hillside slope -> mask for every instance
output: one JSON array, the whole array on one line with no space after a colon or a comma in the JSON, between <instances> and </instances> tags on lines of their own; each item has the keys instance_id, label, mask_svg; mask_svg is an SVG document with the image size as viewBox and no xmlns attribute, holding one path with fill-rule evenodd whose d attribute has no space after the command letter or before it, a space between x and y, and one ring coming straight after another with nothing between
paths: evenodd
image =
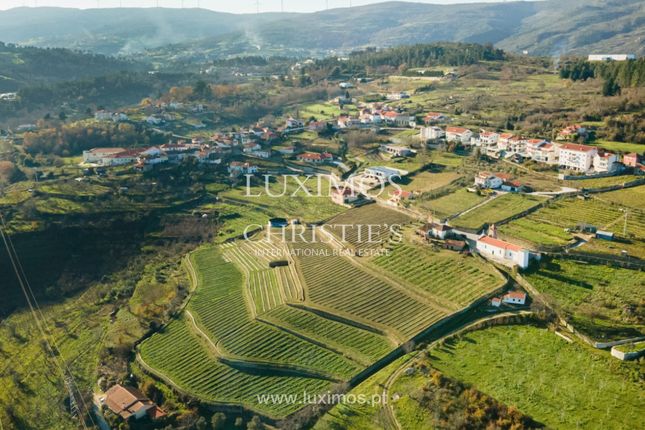
<instances>
[{"instance_id":1,"label":"hillside slope","mask_svg":"<svg viewBox=\"0 0 645 430\"><path fill-rule=\"evenodd\" d=\"M157 56L162 45L170 58L204 59L243 54L321 55L331 51L344 52L368 46L385 46L442 41L493 43L504 49L519 52L525 50L538 55L555 55L563 53L622 52L645 54L645 6L641 0L547 0L439 5L406 2L390 2L350 8L341 8L306 14L290 14L270 13L236 15L200 9L102 9L18 8L0 13L0 40L40 46L60 46L87 49L103 53L134 53L153 48ZM25 27L24 22L34 23Z\"/></svg>"}]
</instances>

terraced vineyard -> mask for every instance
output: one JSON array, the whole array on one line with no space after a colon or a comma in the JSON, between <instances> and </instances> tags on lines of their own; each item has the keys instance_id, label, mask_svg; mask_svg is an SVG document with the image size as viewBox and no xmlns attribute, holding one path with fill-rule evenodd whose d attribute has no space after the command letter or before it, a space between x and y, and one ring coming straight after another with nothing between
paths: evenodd
<instances>
[{"instance_id":1,"label":"terraced vineyard","mask_svg":"<svg viewBox=\"0 0 645 430\"><path fill-rule=\"evenodd\" d=\"M371 204L350 210L333 218L328 222L329 230L340 240L350 244L357 249L375 249L384 246L392 235L390 230L390 226L404 225L410 222L411 218L404 214L375 204ZM372 226L370 231L368 226ZM343 234L343 227L340 226L345 226Z\"/></svg>"},{"instance_id":2,"label":"terraced vineyard","mask_svg":"<svg viewBox=\"0 0 645 430\"><path fill-rule=\"evenodd\" d=\"M622 236L624 224L624 213L619 205L611 205L598 199L592 198L587 200L575 199L565 199L552 203L546 207L540 209L525 218L536 225L545 223L563 228L572 228L581 223L591 224L600 229L611 231ZM645 214L637 210L628 209L627 234L645 238Z\"/></svg>"},{"instance_id":3,"label":"terraced vineyard","mask_svg":"<svg viewBox=\"0 0 645 430\"><path fill-rule=\"evenodd\" d=\"M294 243L290 245L295 251L306 284L308 300L334 310L338 310L377 326L393 329L401 341L407 339L447 315L443 311L416 300L401 290L374 276L360 269L343 256L334 255L330 247L322 243Z\"/></svg>"},{"instance_id":4,"label":"terraced vineyard","mask_svg":"<svg viewBox=\"0 0 645 430\"><path fill-rule=\"evenodd\" d=\"M183 318L172 322L164 330L145 341L140 348L140 355L144 364L163 379L185 392L209 402L220 403L241 404L272 416L283 416L297 410L301 405L286 403L277 403L259 404L257 397L258 393L300 393L305 390L309 392L322 392L330 388L332 383L326 380L292 375L282 375L266 372L244 372L223 363L209 351L189 327Z\"/></svg>"},{"instance_id":5,"label":"terraced vineyard","mask_svg":"<svg viewBox=\"0 0 645 430\"><path fill-rule=\"evenodd\" d=\"M440 252L433 252L419 246L402 244L392 249L391 253L374 258L373 263L397 277L418 287L444 301L448 301L455 309L464 307L471 303L478 298L493 291L503 285L504 281L501 275L497 274L483 263L473 257L461 255L453 252L444 251Z\"/></svg>"}]
</instances>

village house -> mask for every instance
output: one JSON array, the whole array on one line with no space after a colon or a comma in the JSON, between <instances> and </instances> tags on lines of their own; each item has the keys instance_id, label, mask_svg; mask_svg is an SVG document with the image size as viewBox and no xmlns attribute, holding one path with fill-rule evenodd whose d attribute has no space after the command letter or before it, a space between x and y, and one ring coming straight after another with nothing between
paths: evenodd
<instances>
[{"instance_id":1,"label":"village house","mask_svg":"<svg viewBox=\"0 0 645 430\"><path fill-rule=\"evenodd\" d=\"M633 167L637 167L639 163L639 155L636 153L631 153L623 155L623 164L626 166Z\"/></svg>"},{"instance_id":2,"label":"village house","mask_svg":"<svg viewBox=\"0 0 645 430\"><path fill-rule=\"evenodd\" d=\"M498 137L497 143L497 147L502 150L507 150L509 145L510 139L514 137L514 133L500 133Z\"/></svg>"},{"instance_id":3,"label":"village house","mask_svg":"<svg viewBox=\"0 0 645 430\"><path fill-rule=\"evenodd\" d=\"M427 223L417 231L418 233L426 238L430 238L445 239L452 234L452 227L445 224L434 223Z\"/></svg>"},{"instance_id":4,"label":"village house","mask_svg":"<svg viewBox=\"0 0 645 430\"><path fill-rule=\"evenodd\" d=\"M333 159L333 155L327 152L319 153L306 152L295 156L298 161L314 164L319 164L334 160Z\"/></svg>"},{"instance_id":5,"label":"village house","mask_svg":"<svg viewBox=\"0 0 645 430\"><path fill-rule=\"evenodd\" d=\"M415 120L414 122L414 117L409 115L393 111L389 111L382 114L383 120L388 124L393 125L399 127L415 127L416 125Z\"/></svg>"},{"instance_id":6,"label":"village house","mask_svg":"<svg viewBox=\"0 0 645 430\"><path fill-rule=\"evenodd\" d=\"M331 193L331 199L333 203L344 206L349 206L353 203L359 199L359 194L354 192L352 188L347 186L343 187L341 186L332 188Z\"/></svg>"},{"instance_id":7,"label":"village house","mask_svg":"<svg viewBox=\"0 0 645 430\"><path fill-rule=\"evenodd\" d=\"M522 189L522 184L518 181L517 181L508 180L503 182L501 186L501 190L507 192L518 192Z\"/></svg>"},{"instance_id":8,"label":"village house","mask_svg":"<svg viewBox=\"0 0 645 430\"><path fill-rule=\"evenodd\" d=\"M164 121L165 120L161 118L153 115L149 116L144 120L149 124L152 125L159 125L163 123Z\"/></svg>"},{"instance_id":9,"label":"village house","mask_svg":"<svg viewBox=\"0 0 645 430\"><path fill-rule=\"evenodd\" d=\"M446 140L449 142L459 142L463 144L469 144L473 133L468 129L461 127L446 127Z\"/></svg>"},{"instance_id":10,"label":"village house","mask_svg":"<svg viewBox=\"0 0 645 430\"><path fill-rule=\"evenodd\" d=\"M423 141L429 140L433 140L445 137L445 133L443 129L439 127L435 126L430 126L426 127L421 127L420 136Z\"/></svg>"},{"instance_id":11,"label":"village house","mask_svg":"<svg viewBox=\"0 0 645 430\"><path fill-rule=\"evenodd\" d=\"M258 167L247 162L246 163L234 161L229 164L228 171L232 176L236 176L242 174L254 174L258 172Z\"/></svg>"},{"instance_id":12,"label":"village house","mask_svg":"<svg viewBox=\"0 0 645 430\"><path fill-rule=\"evenodd\" d=\"M617 158L616 154L609 152L603 151L596 154L594 158L593 164L595 172L612 172L616 170L618 166L617 162Z\"/></svg>"},{"instance_id":13,"label":"village house","mask_svg":"<svg viewBox=\"0 0 645 430\"><path fill-rule=\"evenodd\" d=\"M436 112L429 112L424 118L424 122L427 124L433 124L438 122L447 121L449 118L443 114Z\"/></svg>"},{"instance_id":14,"label":"village house","mask_svg":"<svg viewBox=\"0 0 645 430\"><path fill-rule=\"evenodd\" d=\"M133 418L137 420L147 416L153 419L159 419L167 414L162 410L139 390L135 388L117 384L110 388L100 401L115 414L126 420Z\"/></svg>"},{"instance_id":15,"label":"village house","mask_svg":"<svg viewBox=\"0 0 645 430\"><path fill-rule=\"evenodd\" d=\"M354 128L359 127L363 124L360 119L346 115L340 115L337 120L337 126L340 128Z\"/></svg>"},{"instance_id":16,"label":"village house","mask_svg":"<svg viewBox=\"0 0 645 430\"><path fill-rule=\"evenodd\" d=\"M415 197L414 193L412 192L400 189L396 189L392 194L391 197L387 200L387 204L395 207L400 205L404 201L412 199Z\"/></svg>"},{"instance_id":17,"label":"village house","mask_svg":"<svg viewBox=\"0 0 645 430\"><path fill-rule=\"evenodd\" d=\"M386 145L381 145L381 150L396 157L407 157L412 155L415 153L409 147L400 145L388 144L384 144Z\"/></svg>"},{"instance_id":18,"label":"village house","mask_svg":"<svg viewBox=\"0 0 645 430\"><path fill-rule=\"evenodd\" d=\"M558 150L557 146L550 142L539 139L531 139L527 141L527 153L528 157L537 162L549 164L558 164Z\"/></svg>"},{"instance_id":19,"label":"village house","mask_svg":"<svg viewBox=\"0 0 645 430\"><path fill-rule=\"evenodd\" d=\"M586 136L586 129L579 124L574 124L566 127L559 132L557 136L557 140L570 140L568 141L575 140L579 136Z\"/></svg>"},{"instance_id":20,"label":"village house","mask_svg":"<svg viewBox=\"0 0 645 430\"><path fill-rule=\"evenodd\" d=\"M581 172L585 172L589 171L598 152L597 148L586 145L568 143L560 146L559 151L559 164L561 168L576 170Z\"/></svg>"},{"instance_id":21,"label":"village house","mask_svg":"<svg viewBox=\"0 0 645 430\"><path fill-rule=\"evenodd\" d=\"M327 127L328 123L325 121L317 121L311 120L307 125L307 129L310 131L319 132L324 131Z\"/></svg>"},{"instance_id":22,"label":"village house","mask_svg":"<svg viewBox=\"0 0 645 430\"><path fill-rule=\"evenodd\" d=\"M285 125L285 132L295 132L304 130L304 124L302 120L296 119L292 117L290 117L286 120Z\"/></svg>"},{"instance_id":23,"label":"village house","mask_svg":"<svg viewBox=\"0 0 645 430\"><path fill-rule=\"evenodd\" d=\"M512 153L521 154L525 153L526 149L526 140L519 136L514 136L509 137L506 144L506 151Z\"/></svg>"},{"instance_id":24,"label":"village house","mask_svg":"<svg viewBox=\"0 0 645 430\"><path fill-rule=\"evenodd\" d=\"M508 304L520 305L524 305L526 301L527 294L523 292L519 291L512 291L505 294L502 298L502 302Z\"/></svg>"},{"instance_id":25,"label":"village house","mask_svg":"<svg viewBox=\"0 0 645 430\"><path fill-rule=\"evenodd\" d=\"M477 251L483 256L499 262L503 264L507 264L513 266L517 266L523 269L528 267L529 263L529 251L517 245L513 244L488 236L484 235L477 240L476 247Z\"/></svg>"},{"instance_id":26,"label":"village house","mask_svg":"<svg viewBox=\"0 0 645 430\"><path fill-rule=\"evenodd\" d=\"M460 252L467 250L467 243L462 240L458 240L448 239L444 241L443 246L444 249Z\"/></svg>"},{"instance_id":27,"label":"village house","mask_svg":"<svg viewBox=\"0 0 645 430\"><path fill-rule=\"evenodd\" d=\"M487 189L497 189L501 187L503 182L503 179L497 175L491 173L486 171L483 171L478 173L475 177L475 181L474 182L476 186Z\"/></svg>"},{"instance_id":28,"label":"village house","mask_svg":"<svg viewBox=\"0 0 645 430\"><path fill-rule=\"evenodd\" d=\"M250 155L259 158L267 159L271 157L272 151L271 153L271 149L258 149L260 150L255 150L250 153Z\"/></svg>"},{"instance_id":29,"label":"village house","mask_svg":"<svg viewBox=\"0 0 645 430\"><path fill-rule=\"evenodd\" d=\"M410 98L410 95L406 92L396 92L392 93L389 93L386 95L386 99L392 101L396 101L404 99Z\"/></svg>"},{"instance_id":30,"label":"village house","mask_svg":"<svg viewBox=\"0 0 645 430\"><path fill-rule=\"evenodd\" d=\"M478 140L480 145L485 146L496 146L499 138L499 134L495 132L491 132L483 130L479 132L479 138Z\"/></svg>"},{"instance_id":31,"label":"village house","mask_svg":"<svg viewBox=\"0 0 645 430\"><path fill-rule=\"evenodd\" d=\"M251 142L243 145L243 152L246 153L250 153L256 151L258 151L262 149L261 145L255 142Z\"/></svg>"},{"instance_id":32,"label":"village house","mask_svg":"<svg viewBox=\"0 0 645 430\"><path fill-rule=\"evenodd\" d=\"M589 54L588 57L588 61L592 62L601 61L599 62L612 61L622 61L633 60L637 57L633 54Z\"/></svg>"}]
</instances>

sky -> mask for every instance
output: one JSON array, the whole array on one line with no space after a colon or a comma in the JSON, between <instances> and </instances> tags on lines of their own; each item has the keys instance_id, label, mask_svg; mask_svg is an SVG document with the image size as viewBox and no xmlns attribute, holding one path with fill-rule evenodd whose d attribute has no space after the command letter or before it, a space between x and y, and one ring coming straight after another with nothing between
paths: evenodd
<instances>
[{"instance_id":1,"label":"sky","mask_svg":"<svg viewBox=\"0 0 645 430\"><path fill-rule=\"evenodd\" d=\"M260 12L279 11L284 7L284 11L293 12L311 12L325 9L326 7L333 8L364 5L383 2L383 0L133 0L132 0L0 0L0 10L23 6L33 7L40 6L50 6L84 8L109 7L155 7L155 6L172 8L187 7L200 7L220 11L236 13L255 13L258 9L258 1ZM450 4L489 1L504 1L502 0L414 0L423 3Z\"/></svg>"}]
</instances>

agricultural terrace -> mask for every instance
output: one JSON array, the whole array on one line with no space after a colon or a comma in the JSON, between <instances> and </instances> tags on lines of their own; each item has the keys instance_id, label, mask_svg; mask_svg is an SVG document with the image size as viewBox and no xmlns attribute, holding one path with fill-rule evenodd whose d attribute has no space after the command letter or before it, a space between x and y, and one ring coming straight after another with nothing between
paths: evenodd
<instances>
[{"instance_id":1,"label":"agricultural terrace","mask_svg":"<svg viewBox=\"0 0 645 430\"><path fill-rule=\"evenodd\" d=\"M415 200L414 205L419 207L419 208L430 212L436 218L444 218L458 214L477 205L485 200L487 198L474 193L469 192L464 188L432 200Z\"/></svg>"},{"instance_id":2,"label":"agricultural terrace","mask_svg":"<svg viewBox=\"0 0 645 430\"><path fill-rule=\"evenodd\" d=\"M575 180L568 180L564 181L565 186L575 188L591 189L608 187L612 186L621 185L642 178L635 175L620 175L618 176L612 176L600 178L583 179Z\"/></svg>"},{"instance_id":3,"label":"agricultural terrace","mask_svg":"<svg viewBox=\"0 0 645 430\"><path fill-rule=\"evenodd\" d=\"M622 206L641 210L645 212L645 185L634 187L598 194L594 196L597 199Z\"/></svg>"},{"instance_id":4,"label":"agricultural terrace","mask_svg":"<svg viewBox=\"0 0 645 430\"><path fill-rule=\"evenodd\" d=\"M244 280L248 280L248 273L244 267L244 275L234 263L227 261L217 248L212 247L196 251L190 255L198 277L198 286L187 308L195 320L197 325L216 345L221 354L231 356L237 359L281 364L310 370L339 379L346 379L358 371L357 365L330 350L306 341L294 335L255 320L252 315L253 310L247 292L249 287Z\"/></svg>"},{"instance_id":5,"label":"agricultural terrace","mask_svg":"<svg viewBox=\"0 0 645 430\"><path fill-rule=\"evenodd\" d=\"M508 405L514 405L522 412L551 428L620 429L633 428L640 419L645 403L641 384L632 381L623 364L604 353L565 341L547 330L529 326L500 326L465 334L431 350L431 364L447 375L472 385L477 389Z\"/></svg>"},{"instance_id":6,"label":"agricultural terrace","mask_svg":"<svg viewBox=\"0 0 645 430\"><path fill-rule=\"evenodd\" d=\"M576 252L594 254L606 254L623 257L627 254L627 256L645 259L645 240L642 238L632 238L628 239L620 238L614 240L592 239L581 245L580 247L576 248Z\"/></svg>"},{"instance_id":7,"label":"agricultural terrace","mask_svg":"<svg viewBox=\"0 0 645 430\"><path fill-rule=\"evenodd\" d=\"M507 193L496 198L477 208L451 220L451 224L460 227L474 229L480 229L486 224L493 224L523 212L547 200L547 197L511 193Z\"/></svg>"},{"instance_id":8,"label":"agricultural terrace","mask_svg":"<svg viewBox=\"0 0 645 430\"><path fill-rule=\"evenodd\" d=\"M346 209L341 206L334 204L329 196L330 184L328 179L324 176L315 176L309 177L303 176L298 178L307 190L309 194L302 189L293 177L279 177L268 184L268 190L263 178L247 190L246 184L219 194L223 201L233 204L245 206L245 212L254 210L265 215L264 224L271 217L299 218L304 222L316 222L328 219L340 213Z\"/></svg>"},{"instance_id":9,"label":"agricultural terrace","mask_svg":"<svg viewBox=\"0 0 645 430\"><path fill-rule=\"evenodd\" d=\"M194 332L190 324L184 317L172 322L161 331L142 343L140 347L140 357L143 365L148 368L159 377L183 391L207 402L234 404L239 404L268 415L280 417L296 411L301 405L282 403L259 404L256 395L260 393L300 393L304 390L311 392L322 392L330 388L332 383L326 380L292 375L281 375L269 372L257 371L249 372L229 366L221 361Z\"/></svg>"},{"instance_id":10,"label":"agricultural terrace","mask_svg":"<svg viewBox=\"0 0 645 430\"><path fill-rule=\"evenodd\" d=\"M640 271L588 264L562 259L547 262L534 272L526 276L530 283L565 312L570 322L579 330L597 340L628 338L645 334L645 322L642 318L643 312L642 293L645 286L645 274Z\"/></svg>"},{"instance_id":11,"label":"agricultural terrace","mask_svg":"<svg viewBox=\"0 0 645 430\"><path fill-rule=\"evenodd\" d=\"M390 226L402 226L413 221L410 217L400 212L390 209L385 208L376 204L370 204L349 210L331 219L328 223L330 227L326 229L333 233L339 240L343 240L343 227L340 225L350 226L345 228L344 241L357 249L373 249L385 247L393 235L390 230ZM371 239L367 228L372 225Z\"/></svg>"},{"instance_id":12,"label":"agricultural terrace","mask_svg":"<svg viewBox=\"0 0 645 430\"><path fill-rule=\"evenodd\" d=\"M573 229L579 224L583 223L593 225L602 230L612 231L618 235L623 235L624 220L625 212L618 205L612 205L592 197L586 200L575 198L567 198L551 202L545 207L539 209L526 217L539 230L539 224L548 224L560 227ZM627 227L627 236L645 237L645 214L634 210L628 212Z\"/></svg>"},{"instance_id":13,"label":"agricultural terrace","mask_svg":"<svg viewBox=\"0 0 645 430\"><path fill-rule=\"evenodd\" d=\"M501 238L517 242L522 242L528 245L528 247L539 246L564 246L572 242L574 238L572 234L566 231L563 227L546 222L537 222L530 216L517 219L498 227L498 233Z\"/></svg>"},{"instance_id":14,"label":"agricultural terrace","mask_svg":"<svg viewBox=\"0 0 645 430\"><path fill-rule=\"evenodd\" d=\"M339 313L349 319L356 319L361 323L392 333L400 343L404 341L446 316L446 312L409 295L404 288L393 285L361 269L348 258L333 252L332 248L322 242L310 243L300 242L288 244L295 255L304 280L308 301L325 309L332 313Z\"/></svg>"},{"instance_id":15,"label":"agricultural terrace","mask_svg":"<svg viewBox=\"0 0 645 430\"><path fill-rule=\"evenodd\" d=\"M402 244L394 247L389 254L375 257L373 263L402 281L410 284L428 293L434 298L456 310L465 307L477 299L501 287L505 282L503 277L479 259L449 251L434 251L426 246Z\"/></svg>"}]
</instances>

